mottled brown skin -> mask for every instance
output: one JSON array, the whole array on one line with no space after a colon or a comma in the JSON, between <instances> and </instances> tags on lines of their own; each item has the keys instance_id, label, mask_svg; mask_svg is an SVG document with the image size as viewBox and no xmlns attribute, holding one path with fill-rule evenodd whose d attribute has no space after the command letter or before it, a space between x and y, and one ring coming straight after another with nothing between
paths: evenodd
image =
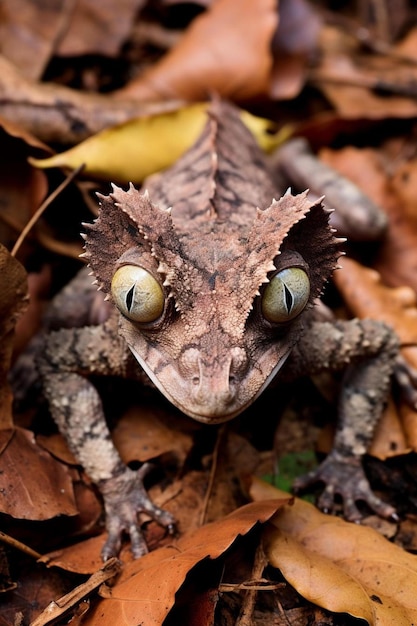
<instances>
[{"instance_id":1,"label":"mottled brown skin","mask_svg":"<svg viewBox=\"0 0 417 626\"><path fill-rule=\"evenodd\" d=\"M175 522L170 514L154 506L142 486L147 464L138 473L124 466L107 430L100 398L87 378L92 375L117 375L145 380L146 375L175 406L191 417L207 424L231 419L247 408L283 368L286 378L326 370L346 370L345 383L340 400L340 413L334 448L317 471L297 483L298 488L320 480L327 484L319 504L325 509L332 510L335 492L343 496L346 516L351 520L359 517L356 500L364 500L379 514L388 518L395 511L373 494L360 465L387 399L398 350L398 339L386 325L373 321L323 322L314 304L335 267L339 253L339 242L328 225L328 213L319 201L310 203L306 193L294 196L287 192L279 201L273 200L275 189L261 153L249 132L241 123L236 108L221 102L214 104L204 131L194 146L171 169L144 182L144 194L131 187L127 192L115 187L109 197L102 197L100 214L94 225L86 226L86 256L100 290L109 295L114 271L124 265L142 266L157 280L164 296L163 313L154 321L143 324L132 322L114 306L108 319L100 325L58 331L49 335L40 363L46 395L54 418L75 455L103 494L109 536L103 551L103 559L118 553L123 532L129 535L135 557L147 551L136 516L144 511L169 529ZM262 306L266 286L281 269L294 266L303 269L309 278L310 290L303 311L282 324L265 319Z\"/></svg>"}]
</instances>

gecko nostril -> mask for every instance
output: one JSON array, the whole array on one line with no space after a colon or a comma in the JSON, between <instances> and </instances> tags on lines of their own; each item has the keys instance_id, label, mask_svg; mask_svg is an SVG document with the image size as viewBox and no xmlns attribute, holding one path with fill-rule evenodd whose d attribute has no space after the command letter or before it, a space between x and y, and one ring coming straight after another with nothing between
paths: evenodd
<instances>
[{"instance_id":1,"label":"gecko nostril","mask_svg":"<svg viewBox=\"0 0 417 626\"><path fill-rule=\"evenodd\" d=\"M200 378L197 376L193 376L192 378L192 382L195 386L199 385L200 381Z\"/></svg>"}]
</instances>

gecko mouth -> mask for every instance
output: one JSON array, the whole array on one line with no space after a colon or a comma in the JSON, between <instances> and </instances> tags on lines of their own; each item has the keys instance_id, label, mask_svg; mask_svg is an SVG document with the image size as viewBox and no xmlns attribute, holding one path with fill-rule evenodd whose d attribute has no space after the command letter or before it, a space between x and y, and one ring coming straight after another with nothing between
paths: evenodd
<instances>
[{"instance_id":1,"label":"gecko mouth","mask_svg":"<svg viewBox=\"0 0 417 626\"><path fill-rule=\"evenodd\" d=\"M263 377L261 384L254 384L256 372L259 376L259 368L252 368L253 376L247 377L232 389L218 393L208 389L204 393L200 390L197 394L191 385L179 376L171 375L166 382L161 380L132 346L130 346L131 351L154 385L176 408L189 417L201 423L208 424L217 424L229 421L236 417L248 408L262 393L269 385L288 357L290 348L284 353L269 373Z\"/></svg>"}]
</instances>

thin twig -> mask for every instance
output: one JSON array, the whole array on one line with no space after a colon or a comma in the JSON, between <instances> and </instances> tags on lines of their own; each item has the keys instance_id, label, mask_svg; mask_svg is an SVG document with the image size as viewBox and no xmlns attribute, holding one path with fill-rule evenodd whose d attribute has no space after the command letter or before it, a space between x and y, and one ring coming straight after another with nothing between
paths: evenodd
<instances>
[{"instance_id":1,"label":"thin twig","mask_svg":"<svg viewBox=\"0 0 417 626\"><path fill-rule=\"evenodd\" d=\"M15 256L24 240L34 225L39 219L46 209L56 198L82 170L86 164L82 164L71 172L67 177L45 200L36 211L23 229L13 247L10 255Z\"/></svg>"},{"instance_id":2,"label":"thin twig","mask_svg":"<svg viewBox=\"0 0 417 626\"><path fill-rule=\"evenodd\" d=\"M258 585L254 585L245 591L243 597L239 615L235 622L235 626L250 626L253 622L253 615L258 591L260 590ZM268 563L268 561L263 548L262 541L256 549L254 561L252 569L252 581L261 580L263 572Z\"/></svg>"},{"instance_id":3,"label":"thin twig","mask_svg":"<svg viewBox=\"0 0 417 626\"><path fill-rule=\"evenodd\" d=\"M116 558L111 558L105 563L101 569L90 576L87 581L76 587L68 593L56 600L51 602L30 624L30 626L45 626L55 621L71 611L77 610L77 606L84 601L86 596L90 594L108 580L115 577L119 573L121 566L121 562Z\"/></svg>"},{"instance_id":4,"label":"thin twig","mask_svg":"<svg viewBox=\"0 0 417 626\"><path fill-rule=\"evenodd\" d=\"M200 525L204 524L206 518L209 500L212 492L215 476L217 470L219 450L224 434L225 430L225 425L222 425L219 429L215 446L213 451L211 468L208 487L207 487L200 517Z\"/></svg>"},{"instance_id":5,"label":"thin twig","mask_svg":"<svg viewBox=\"0 0 417 626\"><path fill-rule=\"evenodd\" d=\"M1 531L0 532L0 541L14 548L19 550L24 553L36 559L40 559L42 555L25 544Z\"/></svg>"}]
</instances>

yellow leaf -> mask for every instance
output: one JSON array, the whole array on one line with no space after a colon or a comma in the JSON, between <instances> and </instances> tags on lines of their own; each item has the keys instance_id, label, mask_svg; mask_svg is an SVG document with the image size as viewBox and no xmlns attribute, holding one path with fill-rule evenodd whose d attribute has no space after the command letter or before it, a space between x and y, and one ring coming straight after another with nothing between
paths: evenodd
<instances>
[{"instance_id":1,"label":"yellow leaf","mask_svg":"<svg viewBox=\"0 0 417 626\"><path fill-rule=\"evenodd\" d=\"M272 565L280 569L288 582L305 598L325 609L335 612L345 612L368 621L371 626L409 626L417 623L417 557L391 543L371 528L347 522L339 518L321 513L315 506L294 497L294 504L285 506L272 518L270 526L265 532L266 553ZM286 497L286 493L255 479L251 489L251 495L254 500Z\"/></svg>"},{"instance_id":2,"label":"yellow leaf","mask_svg":"<svg viewBox=\"0 0 417 626\"><path fill-rule=\"evenodd\" d=\"M208 103L198 103L174 111L134 119L107 129L95 135L66 151L44 159L29 158L31 164L42 169L54 167L75 169L85 163L83 174L90 177L125 184L131 182L140 183L149 175L169 167L192 145L201 132L205 123ZM253 133L262 149L271 151L289 137L292 131L291 127L285 127L278 132L272 121L242 111L242 120Z\"/></svg>"}]
</instances>

